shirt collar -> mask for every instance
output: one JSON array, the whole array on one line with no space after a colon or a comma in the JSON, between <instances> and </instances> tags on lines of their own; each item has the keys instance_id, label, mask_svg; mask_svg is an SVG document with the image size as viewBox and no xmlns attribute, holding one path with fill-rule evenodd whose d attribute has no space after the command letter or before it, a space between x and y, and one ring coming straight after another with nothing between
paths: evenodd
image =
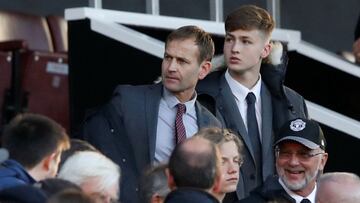
<instances>
[{"instance_id":1,"label":"shirt collar","mask_svg":"<svg viewBox=\"0 0 360 203\"><path fill-rule=\"evenodd\" d=\"M176 108L176 105L179 103L181 103L176 97L175 95L165 88L164 87L163 94L163 98L167 105L170 109ZM186 107L186 111L185 114L189 114L195 116L196 116L195 105L195 103L197 98L197 94L195 91L194 95L191 100L188 101L184 103Z\"/></svg>"},{"instance_id":2,"label":"shirt collar","mask_svg":"<svg viewBox=\"0 0 360 203\"><path fill-rule=\"evenodd\" d=\"M262 82L261 75L259 75L259 79L258 80L253 88L249 89L237 81L230 75L228 69L225 74L225 78L227 81L232 91L234 96L240 101L245 101L246 97L249 92L253 92L257 99L256 98L256 102L258 102L260 97L261 84Z\"/></svg>"},{"instance_id":3,"label":"shirt collar","mask_svg":"<svg viewBox=\"0 0 360 203\"><path fill-rule=\"evenodd\" d=\"M295 193L288 188L286 186L281 179L282 178L278 178L279 182L287 193L294 199L297 201L295 202L301 202L301 200L305 199L305 198L309 200L313 203L315 203L315 198L317 187L315 182L315 186L312 192L306 197L301 196Z\"/></svg>"}]
</instances>

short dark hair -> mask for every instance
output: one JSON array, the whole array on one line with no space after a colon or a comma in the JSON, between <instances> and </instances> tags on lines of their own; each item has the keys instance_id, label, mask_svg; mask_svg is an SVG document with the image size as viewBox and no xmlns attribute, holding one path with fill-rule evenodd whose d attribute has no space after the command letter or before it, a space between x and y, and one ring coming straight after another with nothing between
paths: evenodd
<instances>
[{"instance_id":1,"label":"short dark hair","mask_svg":"<svg viewBox=\"0 0 360 203\"><path fill-rule=\"evenodd\" d=\"M20 114L15 117L11 121L6 127L4 131L2 143L4 148L6 148L9 152L9 157L17 161L26 168L30 169L40 163L42 159L58 150L60 147L65 148L69 147L69 138L65 131L66 130L53 120L45 116L37 114L26 113L24 114Z\"/></svg>"},{"instance_id":2,"label":"short dark hair","mask_svg":"<svg viewBox=\"0 0 360 203\"><path fill-rule=\"evenodd\" d=\"M215 51L215 46L213 41L209 33L206 32L202 29L196 26L190 25L188 26L184 26L177 29L173 31L168 35L166 40L165 47L166 47L168 43L174 40L182 40L194 38L195 40L195 44L198 46L199 50L199 59L198 57L199 63L200 63L206 60L211 61Z\"/></svg>"},{"instance_id":3,"label":"short dark hair","mask_svg":"<svg viewBox=\"0 0 360 203\"><path fill-rule=\"evenodd\" d=\"M162 164L158 165L152 166L146 170L145 171L141 180L140 188L140 192L142 200L141 202L148 203L150 203L151 197L156 193L165 198L166 196L170 191L167 180L166 172L165 172L167 168L167 164Z\"/></svg>"},{"instance_id":4,"label":"short dark hair","mask_svg":"<svg viewBox=\"0 0 360 203\"><path fill-rule=\"evenodd\" d=\"M226 17L225 24L225 28L226 32L231 32L239 29L244 30L251 30L256 29L262 31L269 38L275 26L275 23L272 17L265 9L258 7L254 5L243 5L233 11Z\"/></svg>"},{"instance_id":5,"label":"short dark hair","mask_svg":"<svg viewBox=\"0 0 360 203\"><path fill-rule=\"evenodd\" d=\"M48 178L46 179L45 179L35 183L34 186L41 189L41 190L45 192L45 194L49 197L54 195L65 190L69 189L78 190L76 191L81 191L83 190L79 186L74 183L67 180L62 179L58 178Z\"/></svg>"},{"instance_id":6,"label":"short dark hair","mask_svg":"<svg viewBox=\"0 0 360 203\"><path fill-rule=\"evenodd\" d=\"M214 185L216 177L218 174L218 169L219 165L218 160L218 155L215 144L204 138L198 137L192 137L177 145L171 155L169 161L169 171L172 176L177 187L191 187L201 189L210 189ZM189 150L186 146L187 143L195 139L200 139L204 141L203 143L206 144L207 149L202 151L194 149Z\"/></svg>"},{"instance_id":7,"label":"short dark hair","mask_svg":"<svg viewBox=\"0 0 360 203\"><path fill-rule=\"evenodd\" d=\"M47 201L47 203L61 203L66 202L87 203L94 203L96 202L93 198L81 191L76 190L72 189L69 189L62 191L50 197Z\"/></svg>"},{"instance_id":8,"label":"short dark hair","mask_svg":"<svg viewBox=\"0 0 360 203\"><path fill-rule=\"evenodd\" d=\"M99 152L94 146L87 141L79 139L73 138L71 139L70 140L70 148L62 152L61 157L61 159L59 165L59 169L60 169L67 159L75 153L79 151L92 151Z\"/></svg>"}]
</instances>

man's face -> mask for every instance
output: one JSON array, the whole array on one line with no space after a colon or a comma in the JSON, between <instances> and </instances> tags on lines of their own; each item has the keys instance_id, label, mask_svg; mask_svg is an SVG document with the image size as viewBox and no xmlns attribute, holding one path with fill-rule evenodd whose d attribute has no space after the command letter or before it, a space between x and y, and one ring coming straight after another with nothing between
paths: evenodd
<instances>
[{"instance_id":1,"label":"man's face","mask_svg":"<svg viewBox=\"0 0 360 203\"><path fill-rule=\"evenodd\" d=\"M164 85L168 90L176 95L176 96L184 94L188 97L190 97L194 94L194 90L197 83L199 79L203 79L208 72L207 66L212 64L208 61L198 62L199 54L199 49L195 42L193 38L189 39L185 39L169 41L165 49L164 57L162 63L162 80Z\"/></svg>"},{"instance_id":2,"label":"man's face","mask_svg":"<svg viewBox=\"0 0 360 203\"><path fill-rule=\"evenodd\" d=\"M287 187L291 190L297 193L301 194L311 192L315 186L316 178L319 172L319 170L323 170L327 159L327 154L323 152L320 148L312 150L299 143L290 141L284 141L279 144L279 152L276 153L276 164L277 172L279 176ZM312 154L311 157L307 155Z\"/></svg>"},{"instance_id":3,"label":"man's face","mask_svg":"<svg viewBox=\"0 0 360 203\"><path fill-rule=\"evenodd\" d=\"M252 72L257 76L259 73L261 63L261 59L267 57L270 52L271 47L269 43L264 34L263 34L258 30L243 30L239 29L231 32L227 32L225 36L225 40L223 50L224 55L226 64L229 69L230 73L243 74L247 72Z\"/></svg>"},{"instance_id":4,"label":"man's face","mask_svg":"<svg viewBox=\"0 0 360 203\"><path fill-rule=\"evenodd\" d=\"M233 141L229 141L224 143L219 146L222 161L221 164L221 169L223 176L223 178L221 184L221 188L222 192L227 193L231 192L236 191L237 184L239 179L239 172L241 161L239 154L238 149L236 145Z\"/></svg>"},{"instance_id":5,"label":"man's face","mask_svg":"<svg viewBox=\"0 0 360 203\"><path fill-rule=\"evenodd\" d=\"M81 189L83 190L85 194L87 194L92 197L95 201L95 203L109 203L114 202L118 200L118 192L119 190L118 183L116 182L105 190L101 190L99 186L100 182L99 177L93 177L95 178L90 178L85 182L80 185Z\"/></svg>"}]
</instances>

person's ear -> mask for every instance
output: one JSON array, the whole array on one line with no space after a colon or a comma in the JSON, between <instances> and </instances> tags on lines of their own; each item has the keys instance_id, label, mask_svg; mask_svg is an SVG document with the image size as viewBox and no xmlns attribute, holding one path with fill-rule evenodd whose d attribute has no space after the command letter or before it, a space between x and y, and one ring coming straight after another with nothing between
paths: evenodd
<instances>
[{"instance_id":1,"label":"person's ear","mask_svg":"<svg viewBox=\"0 0 360 203\"><path fill-rule=\"evenodd\" d=\"M168 185L170 189L171 190L172 190L176 189L176 185L174 179L174 178L171 174L168 167L167 169L166 167L165 172L167 177Z\"/></svg>"},{"instance_id":2,"label":"person's ear","mask_svg":"<svg viewBox=\"0 0 360 203\"><path fill-rule=\"evenodd\" d=\"M42 168L47 171L50 170L52 162L52 161L54 158L55 153L53 153L49 155L44 158L42 162Z\"/></svg>"},{"instance_id":3,"label":"person's ear","mask_svg":"<svg viewBox=\"0 0 360 203\"><path fill-rule=\"evenodd\" d=\"M207 60L203 61L200 65L199 79L200 80L201 80L206 77L207 74L211 71L212 65L211 61Z\"/></svg>"},{"instance_id":4,"label":"person's ear","mask_svg":"<svg viewBox=\"0 0 360 203\"><path fill-rule=\"evenodd\" d=\"M319 170L324 170L324 168L328 158L328 153L324 153L323 155L322 153L320 168Z\"/></svg>"},{"instance_id":5,"label":"person's ear","mask_svg":"<svg viewBox=\"0 0 360 203\"><path fill-rule=\"evenodd\" d=\"M151 197L151 198L150 202L153 203L160 203L164 202L164 198L157 193L154 193Z\"/></svg>"},{"instance_id":6,"label":"person's ear","mask_svg":"<svg viewBox=\"0 0 360 203\"><path fill-rule=\"evenodd\" d=\"M263 59L265 58L270 54L271 50L272 47L270 42L267 42L264 47L261 53L260 57Z\"/></svg>"},{"instance_id":7,"label":"person's ear","mask_svg":"<svg viewBox=\"0 0 360 203\"><path fill-rule=\"evenodd\" d=\"M59 157L61 153L60 153L55 152L47 156L43 159L43 164L42 162L43 170L44 168L47 172L48 171L53 167L55 167L52 165L56 164L57 160Z\"/></svg>"}]
</instances>

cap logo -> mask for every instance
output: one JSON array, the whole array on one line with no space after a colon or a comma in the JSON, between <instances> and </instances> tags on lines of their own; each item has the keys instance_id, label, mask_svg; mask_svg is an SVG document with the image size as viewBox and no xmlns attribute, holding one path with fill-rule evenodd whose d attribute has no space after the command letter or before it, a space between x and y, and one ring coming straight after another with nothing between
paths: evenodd
<instances>
[{"instance_id":1,"label":"cap logo","mask_svg":"<svg viewBox=\"0 0 360 203\"><path fill-rule=\"evenodd\" d=\"M306 126L306 124L303 120L299 119L295 120L290 123L290 129L296 132L303 130Z\"/></svg>"}]
</instances>

